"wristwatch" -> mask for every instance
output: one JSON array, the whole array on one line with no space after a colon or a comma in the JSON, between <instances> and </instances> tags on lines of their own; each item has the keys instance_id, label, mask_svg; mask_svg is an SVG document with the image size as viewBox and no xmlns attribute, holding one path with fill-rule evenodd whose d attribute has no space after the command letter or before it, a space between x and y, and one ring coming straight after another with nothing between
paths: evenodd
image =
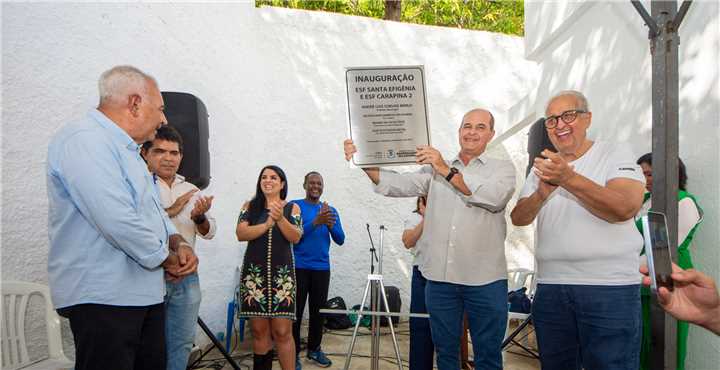
<instances>
[{"instance_id":1,"label":"wristwatch","mask_svg":"<svg viewBox=\"0 0 720 370\"><path fill-rule=\"evenodd\" d=\"M450 171L448 175L445 177L446 181L450 182L451 180L459 171L458 169L454 167L450 167Z\"/></svg>"},{"instance_id":2,"label":"wristwatch","mask_svg":"<svg viewBox=\"0 0 720 370\"><path fill-rule=\"evenodd\" d=\"M204 223L207 219L207 218L204 213L194 218L192 218L192 220L196 225L200 225Z\"/></svg>"}]
</instances>

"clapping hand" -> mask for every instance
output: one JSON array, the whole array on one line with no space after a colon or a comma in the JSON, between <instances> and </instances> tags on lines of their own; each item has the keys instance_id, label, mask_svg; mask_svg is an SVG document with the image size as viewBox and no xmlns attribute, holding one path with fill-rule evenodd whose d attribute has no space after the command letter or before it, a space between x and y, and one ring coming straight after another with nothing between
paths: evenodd
<instances>
[{"instance_id":1,"label":"clapping hand","mask_svg":"<svg viewBox=\"0 0 720 370\"><path fill-rule=\"evenodd\" d=\"M538 183L538 187L536 191L539 195L543 201L547 199L553 191L555 191L558 187L559 186L548 182L541 179Z\"/></svg>"},{"instance_id":2,"label":"clapping hand","mask_svg":"<svg viewBox=\"0 0 720 370\"><path fill-rule=\"evenodd\" d=\"M330 207L327 202L323 202L323 204L321 210L325 215L326 220L325 224L326 224L328 228L332 228L336 222L336 216L335 214Z\"/></svg>"},{"instance_id":3,"label":"clapping hand","mask_svg":"<svg viewBox=\"0 0 720 370\"><path fill-rule=\"evenodd\" d=\"M279 222L283 216L283 210L286 203L283 199L278 201L270 202L269 207L269 214L270 218L276 222Z\"/></svg>"},{"instance_id":4,"label":"clapping hand","mask_svg":"<svg viewBox=\"0 0 720 370\"><path fill-rule=\"evenodd\" d=\"M199 216L203 215L211 208L214 197L212 196L200 196L197 200L191 212L191 218L194 219Z\"/></svg>"},{"instance_id":5,"label":"clapping hand","mask_svg":"<svg viewBox=\"0 0 720 370\"><path fill-rule=\"evenodd\" d=\"M190 200L194 194L199 190L197 189L192 189L182 195L176 199L174 203L166 209L169 217L174 217L179 214L186 205Z\"/></svg>"},{"instance_id":6,"label":"clapping hand","mask_svg":"<svg viewBox=\"0 0 720 370\"><path fill-rule=\"evenodd\" d=\"M546 149L541 152L541 157L536 157L534 160L533 170L540 180L556 186L561 186L570 179L576 175L573 166L568 163L562 155ZM551 190L549 188L545 190Z\"/></svg>"},{"instance_id":7,"label":"clapping hand","mask_svg":"<svg viewBox=\"0 0 720 370\"><path fill-rule=\"evenodd\" d=\"M329 205L325 202L323 202L321 208L316 217L313 221L313 225L318 226L323 224L328 226L328 228L332 228L336 221L336 217Z\"/></svg>"}]
</instances>

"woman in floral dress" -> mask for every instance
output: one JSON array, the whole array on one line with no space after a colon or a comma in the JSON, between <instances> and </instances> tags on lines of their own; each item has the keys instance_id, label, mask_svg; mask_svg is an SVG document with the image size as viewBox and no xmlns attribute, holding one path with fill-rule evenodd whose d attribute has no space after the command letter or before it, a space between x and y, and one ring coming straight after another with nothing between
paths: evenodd
<instances>
[{"instance_id":1,"label":"woman in floral dress","mask_svg":"<svg viewBox=\"0 0 720 370\"><path fill-rule=\"evenodd\" d=\"M302 225L299 206L285 202L288 187L285 174L279 167L270 165L263 168L257 182L256 193L252 200L244 204L239 216L236 231L238 241L248 241L247 249L244 257L239 292L240 316L248 317L253 337L254 370L270 370L272 366L272 350L274 340L282 370L290 370L294 368L295 360L295 347L292 334L292 323L295 318L295 274L292 245L300 240L302 233Z\"/></svg>"}]
</instances>

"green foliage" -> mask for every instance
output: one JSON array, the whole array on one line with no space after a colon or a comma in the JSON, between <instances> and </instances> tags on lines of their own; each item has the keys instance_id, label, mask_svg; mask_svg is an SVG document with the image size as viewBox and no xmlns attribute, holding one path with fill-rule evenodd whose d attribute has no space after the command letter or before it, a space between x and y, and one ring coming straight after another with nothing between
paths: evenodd
<instances>
[{"instance_id":1,"label":"green foliage","mask_svg":"<svg viewBox=\"0 0 720 370\"><path fill-rule=\"evenodd\" d=\"M402 0L402 22L480 30L523 36L524 32L524 1L474 0ZM316 0L312 1L290 0L256 0L256 6L275 6L309 10L316 10L383 19L384 13L384 0Z\"/></svg>"}]
</instances>

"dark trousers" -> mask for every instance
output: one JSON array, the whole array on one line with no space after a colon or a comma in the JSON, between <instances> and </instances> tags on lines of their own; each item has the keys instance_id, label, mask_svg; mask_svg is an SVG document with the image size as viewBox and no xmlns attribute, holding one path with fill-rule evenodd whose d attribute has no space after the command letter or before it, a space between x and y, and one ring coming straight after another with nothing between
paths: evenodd
<instances>
[{"instance_id":1,"label":"dark trousers","mask_svg":"<svg viewBox=\"0 0 720 370\"><path fill-rule=\"evenodd\" d=\"M464 313L467 314L470 333L472 340L474 358L476 370L502 370L502 354L501 345L505 333L508 313L507 308L507 280L500 280L481 286L472 286L428 280L426 286L426 306L430 315L431 334L436 348L437 356L437 365L439 370L457 370L460 362L460 347Z\"/></svg>"},{"instance_id":2,"label":"dark trousers","mask_svg":"<svg viewBox=\"0 0 720 370\"><path fill-rule=\"evenodd\" d=\"M435 348L432 339L429 319L411 317L409 321L410 335L409 366L410 370L432 370L435 361L433 361ZM427 313L425 298L425 290L427 281L422 275L417 266L414 266L412 275L410 313Z\"/></svg>"},{"instance_id":3,"label":"dark trousers","mask_svg":"<svg viewBox=\"0 0 720 370\"><path fill-rule=\"evenodd\" d=\"M538 284L532 307L532 312L540 355L542 369L555 370L578 370L582 368L589 370L634 370L639 368L640 338L640 285L609 286L581 285Z\"/></svg>"},{"instance_id":4,"label":"dark trousers","mask_svg":"<svg viewBox=\"0 0 720 370\"><path fill-rule=\"evenodd\" d=\"M166 368L165 330L165 306L161 303L156 305L135 307L92 304L82 304L59 309L58 314L69 319L74 339L76 353L75 370L157 370Z\"/></svg>"},{"instance_id":5,"label":"dark trousers","mask_svg":"<svg viewBox=\"0 0 720 370\"><path fill-rule=\"evenodd\" d=\"M299 356L300 350L300 331L303 314L307 298L309 295L309 317L308 340L307 351L317 351L320 347L322 339L324 318L318 311L325 306L327 299L330 277L330 271L302 269L296 269L297 291L296 302L297 318L293 325L293 335L296 347L296 352Z\"/></svg>"}]
</instances>

